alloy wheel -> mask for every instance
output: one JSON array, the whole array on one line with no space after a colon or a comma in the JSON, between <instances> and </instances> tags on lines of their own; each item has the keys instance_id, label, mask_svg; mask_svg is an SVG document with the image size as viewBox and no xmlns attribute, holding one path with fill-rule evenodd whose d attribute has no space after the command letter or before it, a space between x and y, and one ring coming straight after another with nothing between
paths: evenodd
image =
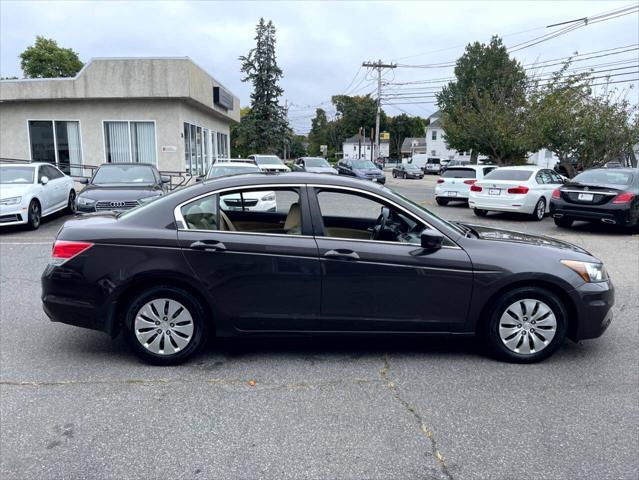
<instances>
[{"instance_id":1,"label":"alloy wheel","mask_svg":"<svg viewBox=\"0 0 639 480\"><path fill-rule=\"evenodd\" d=\"M148 302L140 308L135 317L134 324L134 333L139 343L148 350L158 355L171 355L183 350L192 341L194 330L194 323L191 314L186 307L176 300L165 298L158 298Z\"/></svg>"},{"instance_id":2,"label":"alloy wheel","mask_svg":"<svg viewBox=\"0 0 639 480\"><path fill-rule=\"evenodd\" d=\"M510 351L524 355L530 355L542 351L551 343L557 331L557 319L552 309L545 303L536 299L522 299L515 302L506 308L499 321L499 335L502 342Z\"/></svg>"},{"instance_id":3,"label":"alloy wheel","mask_svg":"<svg viewBox=\"0 0 639 480\"><path fill-rule=\"evenodd\" d=\"M32 201L30 204L28 213L29 223L32 228L35 229L39 227L41 219L40 207L37 201Z\"/></svg>"},{"instance_id":4,"label":"alloy wheel","mask_svg":"<svg viewBox=\"0 0 639 480\"><path fill-rule=\"evenodd\" d=\"M545 212L545 202L542 197L538 202L535 208L535 215L538 220L542 220L544 218Z\"/></svg>"},{"instance_id":5,"label":"alloy wheel","mask_svg":"<svg viewBox=\"0 0 639 480\"><path fill-rule=\"evenodd\" d=\"M76 195L74 190L71 190L69 194L68 206L68 210L71 214L76 212Z\"/></svg>"}]
</instances>

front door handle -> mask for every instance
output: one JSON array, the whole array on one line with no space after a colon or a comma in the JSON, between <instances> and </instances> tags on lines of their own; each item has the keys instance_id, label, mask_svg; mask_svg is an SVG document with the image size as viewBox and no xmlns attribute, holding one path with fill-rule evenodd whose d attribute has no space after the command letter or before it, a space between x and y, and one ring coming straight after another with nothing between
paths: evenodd
<instances>
[{"instance_id":1,"label":"front door handle","mask_svg":"<svg viewBox=\"0 0 639 480\"><path fill-rule=\"evenodd\" d=\"M223 243L215 240L208 240L204 241L197 241L190 244L190 248L195 250L210 251L225 251L226 247Z\"/></svg>"},{"instance_id":2,"label":"front door handle","mask_svg":"<svg viewBox=\"0 0 639 480\"><path fill-rule=\"evenodd\" d=\"M353 260L357 260L361 257L357 253L351 250L343 249L338 249L334 250L329 250L324 253L324 257L331 258L337 258Z\"/></svg>"}]
</instances>

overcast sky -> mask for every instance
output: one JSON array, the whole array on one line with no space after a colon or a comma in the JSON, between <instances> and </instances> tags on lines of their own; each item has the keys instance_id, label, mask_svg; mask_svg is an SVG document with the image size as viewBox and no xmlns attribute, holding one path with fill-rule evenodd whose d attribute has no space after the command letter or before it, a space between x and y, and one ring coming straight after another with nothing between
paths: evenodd
<instances>
[{"instance_id":1,"label":"overcast sky","mask_svg":"<svg viewBox=\"0 0 639 480\"><path fill-rule=\"evenodd\" d=\"M151 56L189 56L240 97L243 106L249 102L250 86L241 82L239 56L247 53L254 44L254 27L260 16L273 20L277 28L277 52L279 65L284 70L284 98L291 104L289 116L297 132L307 131L316 105L330 100L331 95L347 92L364 94L374 91L375 83L360 66L362 61L374 59L410 64L426 64L454 61L469 41L488 41L493 34L500 34L510 47L560 28L544 28L550 24L591 16L638 4L631 1L519 1L375 2L371 1L351 2L268 2L144 1L60 2L12 1L0 0L0 76L21 75L18 56L39 34L56 39L61 46L73 48L85 62L94 57ZM639 44L639 15L633 14L591 24L512 54L525 64L567 56L574 52L585 53ZM452 74L452 67L422 69L400 68L386 74L386 79L400 82L445 78ZM403 111L426 117L436 109L432 103L384 107L392 116ZM639 62L636 49L622 54L595 59L581 65L626 60ZM630 74L614 80L638 78L638 74ZM629 96L637 102L637 88ZM610 72L628 73L638 69ZM330 105L321 105L331 111Z\"/></svg>"}]
</instances>

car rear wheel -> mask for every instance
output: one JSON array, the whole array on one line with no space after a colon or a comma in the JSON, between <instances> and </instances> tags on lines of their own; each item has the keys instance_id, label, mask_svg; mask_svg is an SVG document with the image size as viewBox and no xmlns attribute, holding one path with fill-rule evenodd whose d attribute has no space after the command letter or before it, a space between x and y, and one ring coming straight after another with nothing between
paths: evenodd
<instances>
[{"instance_id":1,"label":"car rear wheel","mask_svg":"<svg viewBox=\"0 0 639 480\"><path fill-rule=\"evenodd\" d=\"M397 176L395 172L392 173L393 178L397 178Z\"/></svg>"},{"instance_id":2,"label":"car rear wheel","mask_svg":"<svg viewBox=\"0 0 639 480\"><path fill-rule=\"evenodd\" d=\"M441 206L445 206L450 202L448 201L450 200L438 197L436 199L437 204Z\"/></svg>"},{"instance_id":3,"label":"car rear wheel","mask_svg":"<svg viewBox=\"0 0 639 480\"><path fill-rule=\"evenodd\" d=\"M27 222L29 228L34 230L40 227L41 219L41 207L39 202L35 198L30 202L27 214L28 215Z\"/></svg>"},{"instance_id":4,"label":"car rear wheel","mask_svg":"<svg viewBox=\"0 0 639 480\"><path fill-rule=\"evenodd\" d=\"M487 210L475 208L474 207L473 211L475 215L480 217L484 217L488 214Z\"/></svg>"},{"instance_id":5,"label":"car rear wheel","mask_svg":"<svg viewBox=\"0 0 639 480\"><path fill-rule=\"evenodd\" d=\"M538 200L538 201L533 212L532 216L534 220L538 221L542 221L544 218L546 211L546 202L544 198L543 197Z\"/></svg>"},{"instance_id":6,"label":"car rear wheel","mask_svg":"<svg viewBox=\"0 0 639 480\"><path fill-rule=\"evenodd\" d=\"M405 179L407 178L407 175L404 171L402 178Z\"/></svg>"},{"instance_id":7,"label":"car rear wheel","mask_svg":"<svg viewBox=\"0 0 639 480\"><path fill-rule=\"evenodd\" d=\"M567 327L567 314L564 306L559 298L551 292L542 288L526 287L513 290L503 295L497 302L492 312L488 323L487 336L487 343L492 353L499 358L513 363L532 363L540 361L552 355L559 347L565 338Z\"/></svg>"},{"instance_id":8,"label":"car rear wheel","mask_svg":"<svg viewBox=\"0 0 639 480\"><path fill-rule=\"evenodd\" d=\"M554 218L554 222L556 226L564 228L568 228L571 227L574 221L572 218L566 217L563 217L559 218Z\"/></svg>"},{"instance_id":9,"label":"car rear wheel","mask_svg":"<svg viewBox=\"0 0 639 480\"><path fill-rule=\"evenodd\" d=\"M76 212L76 195L75 190L72 189L69 193L68 203L67 207L67 211L72 214Z\"/></svg>"},{"instance_id":10,"label":"car rear wheel","mask_svg":"<svg viewBox=\"0 0 639 480\"><path fill-rule=\"evenodd\" d=\"M158 365L171 365L181 363L196 353L206 340L206 325L205 314L201 304L192 294L180 288L169 286L156 286L148 289L135 297L128 305L125 318L125 335L127 341L135 353L142 359L147 362Z\"/></svg>"}]
</instances>

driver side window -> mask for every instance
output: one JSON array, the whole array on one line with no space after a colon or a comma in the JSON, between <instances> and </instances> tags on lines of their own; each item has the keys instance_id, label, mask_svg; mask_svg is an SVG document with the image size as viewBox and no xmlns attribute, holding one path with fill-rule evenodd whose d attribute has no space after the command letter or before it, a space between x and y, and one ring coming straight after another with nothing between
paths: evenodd
<instances>
[{"instance_id":1,"label":"driver side window","mask_svg":"<svg viewBox=\"0 0 639 480\"><path fill-rule=\"evenodd\" d=\"M392 226L393 221L387 220L385 231L380 231L380 220L382 216L382 208L387 205L375 199L354 193L341 191L320 190L317 196L323 223L325 237L361 240L371 240L400 241L389 230ZM390 217L394 217L391 207Z\"/></svg>"}]
</instances>

